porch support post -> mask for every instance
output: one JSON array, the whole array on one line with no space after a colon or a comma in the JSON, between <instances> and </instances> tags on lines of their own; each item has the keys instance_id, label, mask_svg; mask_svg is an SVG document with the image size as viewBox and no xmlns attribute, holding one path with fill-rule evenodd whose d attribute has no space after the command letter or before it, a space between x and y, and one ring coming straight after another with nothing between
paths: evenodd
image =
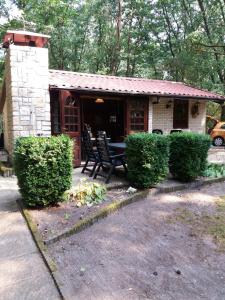
<instances>
[{"instance_id":1,"label":"porch support post","mask_svg":"<svg viewBox=\"0 0 225 300\"><path fill-rule=\"evenodd\" d=\"M150 95L149 98L149 103L148 118L148 132L151 133L152 133L152 129L154 128L152 128L153 118L153 108L152 99Z\"/></svg>"}]
</instances>

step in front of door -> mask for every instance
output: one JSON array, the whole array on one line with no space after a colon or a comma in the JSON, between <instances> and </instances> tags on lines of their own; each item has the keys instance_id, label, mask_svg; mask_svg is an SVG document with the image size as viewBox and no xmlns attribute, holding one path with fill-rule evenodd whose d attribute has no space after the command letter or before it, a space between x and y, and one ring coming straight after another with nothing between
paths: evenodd
<instances>
[{"instance_id":1,"label":"step in front of door","mask_svg":"<svg viewBox=\"0 0 225 300\"><path fill-rule=\"evenodd\" d=\"M8 162L8 157L9 159L8 153L4 150L0 150L0 162Z\"/></svg>"}]
</instances>

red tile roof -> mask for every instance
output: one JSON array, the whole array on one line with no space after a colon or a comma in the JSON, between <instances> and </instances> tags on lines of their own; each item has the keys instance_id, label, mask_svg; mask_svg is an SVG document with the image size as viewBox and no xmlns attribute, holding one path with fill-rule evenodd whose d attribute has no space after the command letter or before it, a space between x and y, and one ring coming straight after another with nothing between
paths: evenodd
<instances>
[{"instance_id":1,"label":"red tile roof","mask_svg":"<svg viewBox=\"0 0 225 300\"><path fill-rule=\"evenodd\" d=\"M221 95L197 88L192 87L184 83L171 81L136 78L121 77L101 75L96 74L80 73L65 71L54 70L50 70L50 76L49 80L51 89L57 88L60 89L66 89L84 91L109 92L114 93L130 94L147 95L168 96L205 99L220 100L225 101L225 97Z\"/></svg>"}]
</instances>

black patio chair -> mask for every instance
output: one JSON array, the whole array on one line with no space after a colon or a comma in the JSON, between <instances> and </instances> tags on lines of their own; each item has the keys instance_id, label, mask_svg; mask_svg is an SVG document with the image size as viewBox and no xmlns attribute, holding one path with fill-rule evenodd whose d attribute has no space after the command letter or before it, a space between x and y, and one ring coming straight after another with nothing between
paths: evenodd
<instances>
[{"instance_id":1,"label":"black patio chair","mask_svg":"<svg viewBox=\"0 0 225 300\"><path fill-rule=\"evenodd\" d=\"M153 128L152 133L159 134L163 134L163 131L160 129L154 129Z\"/></svg>"},{"instance_id":2,"label":"black patio chair","mask_svg":"<svg viewBox=\"0 0 225 300\"><path fill-rule=\"evenodd\" d=\"M85 123L84 124L84 131L89 131L91 134L91 128L89 124Z\"/></svg>"},{"instance_id":3,"label":"black patio chair","mask_svg":"<svg viewBox=\"0 0 225 300\"><path fill-rule=\"evenodd\" d=\"M106 131L98 131L97 134L98 137L101 138L105 138L107 141L111 139L107 137Z\"/></svg>"},{"instance_id":4,"label":"black patio chair","mask_svg":"<svg viewBox=\"0 0 225 300\"><path fill-rule=\"evenodd\" d=\"M82 170L82 173L86 172L84 171L89 171L90 173L90 175L88 176L92 177L94 173L98 163L100 162L98 152L96 151L94 151L93 145L91 139L91 132L87 130L84 130L82 134L82 143L83 147L86 157L86 161L84 166ZM91 167L93 168L90 168Z\"/></svg>"},{"instance_id":5,"label":"black patio chair","mask_svg":"<svg viewBox=\"0 0 225 300\"><path fill-rule=\"evenodd\" d=\"M98 177L96 176L101 176L107 179L105 181L106 185L108 183L115 168L122 166L124 167L125 172L127 172L127 168L124 160L125 156L124 154L112 155L110 153L107 140L106 135L102 135L100 133L96 139L96 144L99 156L100 161L94 175L94 179ZM102 172L101 173L101 169L106 172L106 173Z\"/></svg>"},{"instance_id":6,"label":"black patio chair","mask_svg":"<svg viewBox=\"0 0 225 300\"><path fill-rule=\"evenodd\" d=\"M112 139L108 137L107 138L107 134L106 131L98 131L97 134L98 138L101 138L106 139L107 144L108 146L108 142ZM110 155L115 155L116 153L114 150L110 149L109 152Z\"/></svg>"}]
</instances>

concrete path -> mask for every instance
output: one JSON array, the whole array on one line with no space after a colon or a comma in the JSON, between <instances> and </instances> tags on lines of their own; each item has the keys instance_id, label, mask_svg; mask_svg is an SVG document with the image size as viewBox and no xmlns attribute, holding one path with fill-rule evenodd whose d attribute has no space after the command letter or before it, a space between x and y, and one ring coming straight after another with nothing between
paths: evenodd
<instances>
[{"instance_id":1,"label":"concrete path","mask_svg":"<svg viewBox=\"0 0 225 300\"><path fill-rule=\"evenodd\" d=\"M208 153L208 160L210 163L214 163L225 164L225 148L223 147L211 147Z\"/></svg>"},{"instance_id":2,"label":"concrete path","mask_svg":"<svg viewBox=\"0 0 225 300\"><path fill-rule=\"evenodd\" d=\"M27 226L16 204L16 200L19 196L18 188L16 183L16 179L6 179L0 177L0 300L19 300L28 299L37 300L50 299L55 300L60 299L59 294L51 277L34 242Z\"/></svg>"}]
</instances>

